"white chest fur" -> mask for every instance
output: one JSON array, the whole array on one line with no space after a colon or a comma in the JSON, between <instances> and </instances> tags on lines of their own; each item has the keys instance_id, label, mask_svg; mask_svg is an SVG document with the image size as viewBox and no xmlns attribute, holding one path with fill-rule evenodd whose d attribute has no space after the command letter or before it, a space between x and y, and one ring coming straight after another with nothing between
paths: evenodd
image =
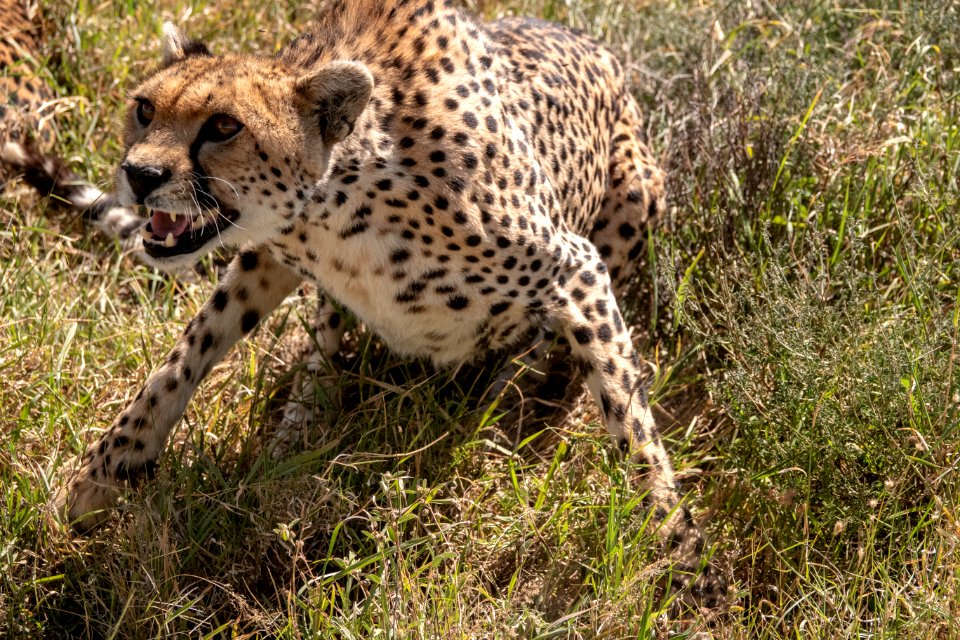
<instances>
[{"instance_id":1,"label":"white chest fur","mask_svg":"<svg viewBox=\"0 0 960 640\"><path fill-rule=\"evenodd\" d=\"M281 240L272 243L271 248L276 258L309 278L381 336L391 349L402 354L430 358L438 364L449 364L469 360L476 355L478 338L487 316L486 309L477 304L472 308L450 309L451 292L462 291L465 286L462 273L457 265L418 255L409 255L400 263L397 257L413 250L400 236L386 226L370 220L362 232L346 236L330 224L302 221ZM415 301L409 294L412 290L417 293Z\"/></svg>"}]
</instances>

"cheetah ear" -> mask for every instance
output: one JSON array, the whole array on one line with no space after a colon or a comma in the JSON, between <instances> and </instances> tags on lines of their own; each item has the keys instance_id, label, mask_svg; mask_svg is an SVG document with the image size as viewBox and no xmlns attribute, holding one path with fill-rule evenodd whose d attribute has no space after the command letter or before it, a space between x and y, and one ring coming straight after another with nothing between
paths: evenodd
<instances>
[{"instance_id":1,"label":"cheetah ear","mask_svg":"<svg viewBox=\"0 0 960 640\"><path fill-rule=\"evenodd\" d=\"M162 67L166 67L190 56L208 56L212 55L206 44L197 40L192 40L170 21L163 23L162 56Z\"/></svg>"},{"instance_id":2,"label":"cheetah ear","mask_svg":"<svg viewBox=\"0 0 960 640\"><path fill-rule=\"evenodd\" d=\"M301 111L304 118L308 133L317 133L328 146L338 143L352 133L357 119L363 111L369 101L374 85L374 79L370 71L361 63L350 61L335 61L324 66L315 72L296 81L296 90L302 101Z\"/></svg>"}]
</instances>

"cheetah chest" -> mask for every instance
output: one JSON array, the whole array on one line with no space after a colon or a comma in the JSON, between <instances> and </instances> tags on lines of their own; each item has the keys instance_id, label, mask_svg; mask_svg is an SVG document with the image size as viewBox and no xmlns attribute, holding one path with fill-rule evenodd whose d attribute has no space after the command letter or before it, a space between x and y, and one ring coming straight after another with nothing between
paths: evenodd
<instances>
[{"instance_id":1,"label":"cheetah chest","mask_svg":"<svg viewBox=\"0 0 960 640\"><path fill-rule=\"evenodd\" d=\"M371 228L353 237L343 238L336 234L317 232L317 228L304 223L305 230L290 235L299 238L301 232L307 234L308 242L274 242L271 248L277 259L314 281L321 289L345 306L387 343L391 349L401 354L430 358L439 365L471 360L477 354L478 344L488 325L487 314L476 305L471 308L468 286L456 266L414 254L414 249L386 230Z\"/></svg>"}]
</instances>

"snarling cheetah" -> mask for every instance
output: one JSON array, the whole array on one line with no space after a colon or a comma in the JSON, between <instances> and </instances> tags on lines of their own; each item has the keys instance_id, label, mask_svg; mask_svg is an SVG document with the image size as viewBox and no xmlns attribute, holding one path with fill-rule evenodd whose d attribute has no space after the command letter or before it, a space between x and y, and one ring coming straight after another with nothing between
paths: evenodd
<instances>
[{"instance_id":1,"label":"snarling cheetah","mask_svg":"<svg viewBox=\"0 0 960 640\"><path fill-rule=\"evenodd\" d=\"M664 209L664 178L644 140L640 110L626 87L622 69L610 51L584 35L539 21L510 19L483 25L440 0L356 0L336 3L313 28L272 57L216 55L167 24L161 68L131 93L124 137L126 153L117 173L117 192L126 202L147 205L153 214L143 229L145 250L155 264L166 267L188 264L218 244L242 246L226 276L162 363L107 432L83 454L80 467L60 497L60 505L81 528L97 522L125 482L152 470L199 382L222 356L306 278L352 312L397 352L449 366L497 352L519 351L542 329L565 336L617 446L647 465L653 512L670 547L695 564L704 547L702 534L679 499L671 466L651 412L635 352L614 296L632 279L647 233ZM708 606L718 599L721 581L708 565L696 585ZM332 321L320 327L324 349L335 350L343 325ZM339 318L325 300L318 317Z\"/></svg>"}]
</instances>

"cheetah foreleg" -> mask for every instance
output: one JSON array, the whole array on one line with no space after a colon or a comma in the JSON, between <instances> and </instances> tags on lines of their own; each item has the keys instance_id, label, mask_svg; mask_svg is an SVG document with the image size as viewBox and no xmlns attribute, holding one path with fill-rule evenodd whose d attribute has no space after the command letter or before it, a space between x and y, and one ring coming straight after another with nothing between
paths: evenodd
<instances>
[{"instance_id":1,"label":"cheetah foreleg","mask_svg":"<svg viewBox=\"0 0 960 640\"><path fill-rule=\"evenodd\" d=\"M123 485L151 474L164 448L171 430L181 417L199 382L237 341L256 326L260 319L270 313L293 290L300 280L299 276L274 261L265 250L243 252L234 259L225 278L198 314L188 325L160 368L151 375L135 398L114 423L81 457L79 468L56 496L55 505L59 514L65 514L78 529L86 529L99 523L105 518L104 510L113 505Z\"/></svg>"},{"instance_id":2,"label":"cheetah foreleg","mask_svg":"<svg viewBox=\"0 0 960 640\"><path fill-rule=\"evenodd\" d=\"M274 458L281 456L304 430L312 425L315 418L318 387L322 387L330 361L337 352L345 329L343 317L327 296L320 292L318 307L294 377L289 398L284 407L280 424L273 439L271 452Z\"/></svg>"}]
</instances>

